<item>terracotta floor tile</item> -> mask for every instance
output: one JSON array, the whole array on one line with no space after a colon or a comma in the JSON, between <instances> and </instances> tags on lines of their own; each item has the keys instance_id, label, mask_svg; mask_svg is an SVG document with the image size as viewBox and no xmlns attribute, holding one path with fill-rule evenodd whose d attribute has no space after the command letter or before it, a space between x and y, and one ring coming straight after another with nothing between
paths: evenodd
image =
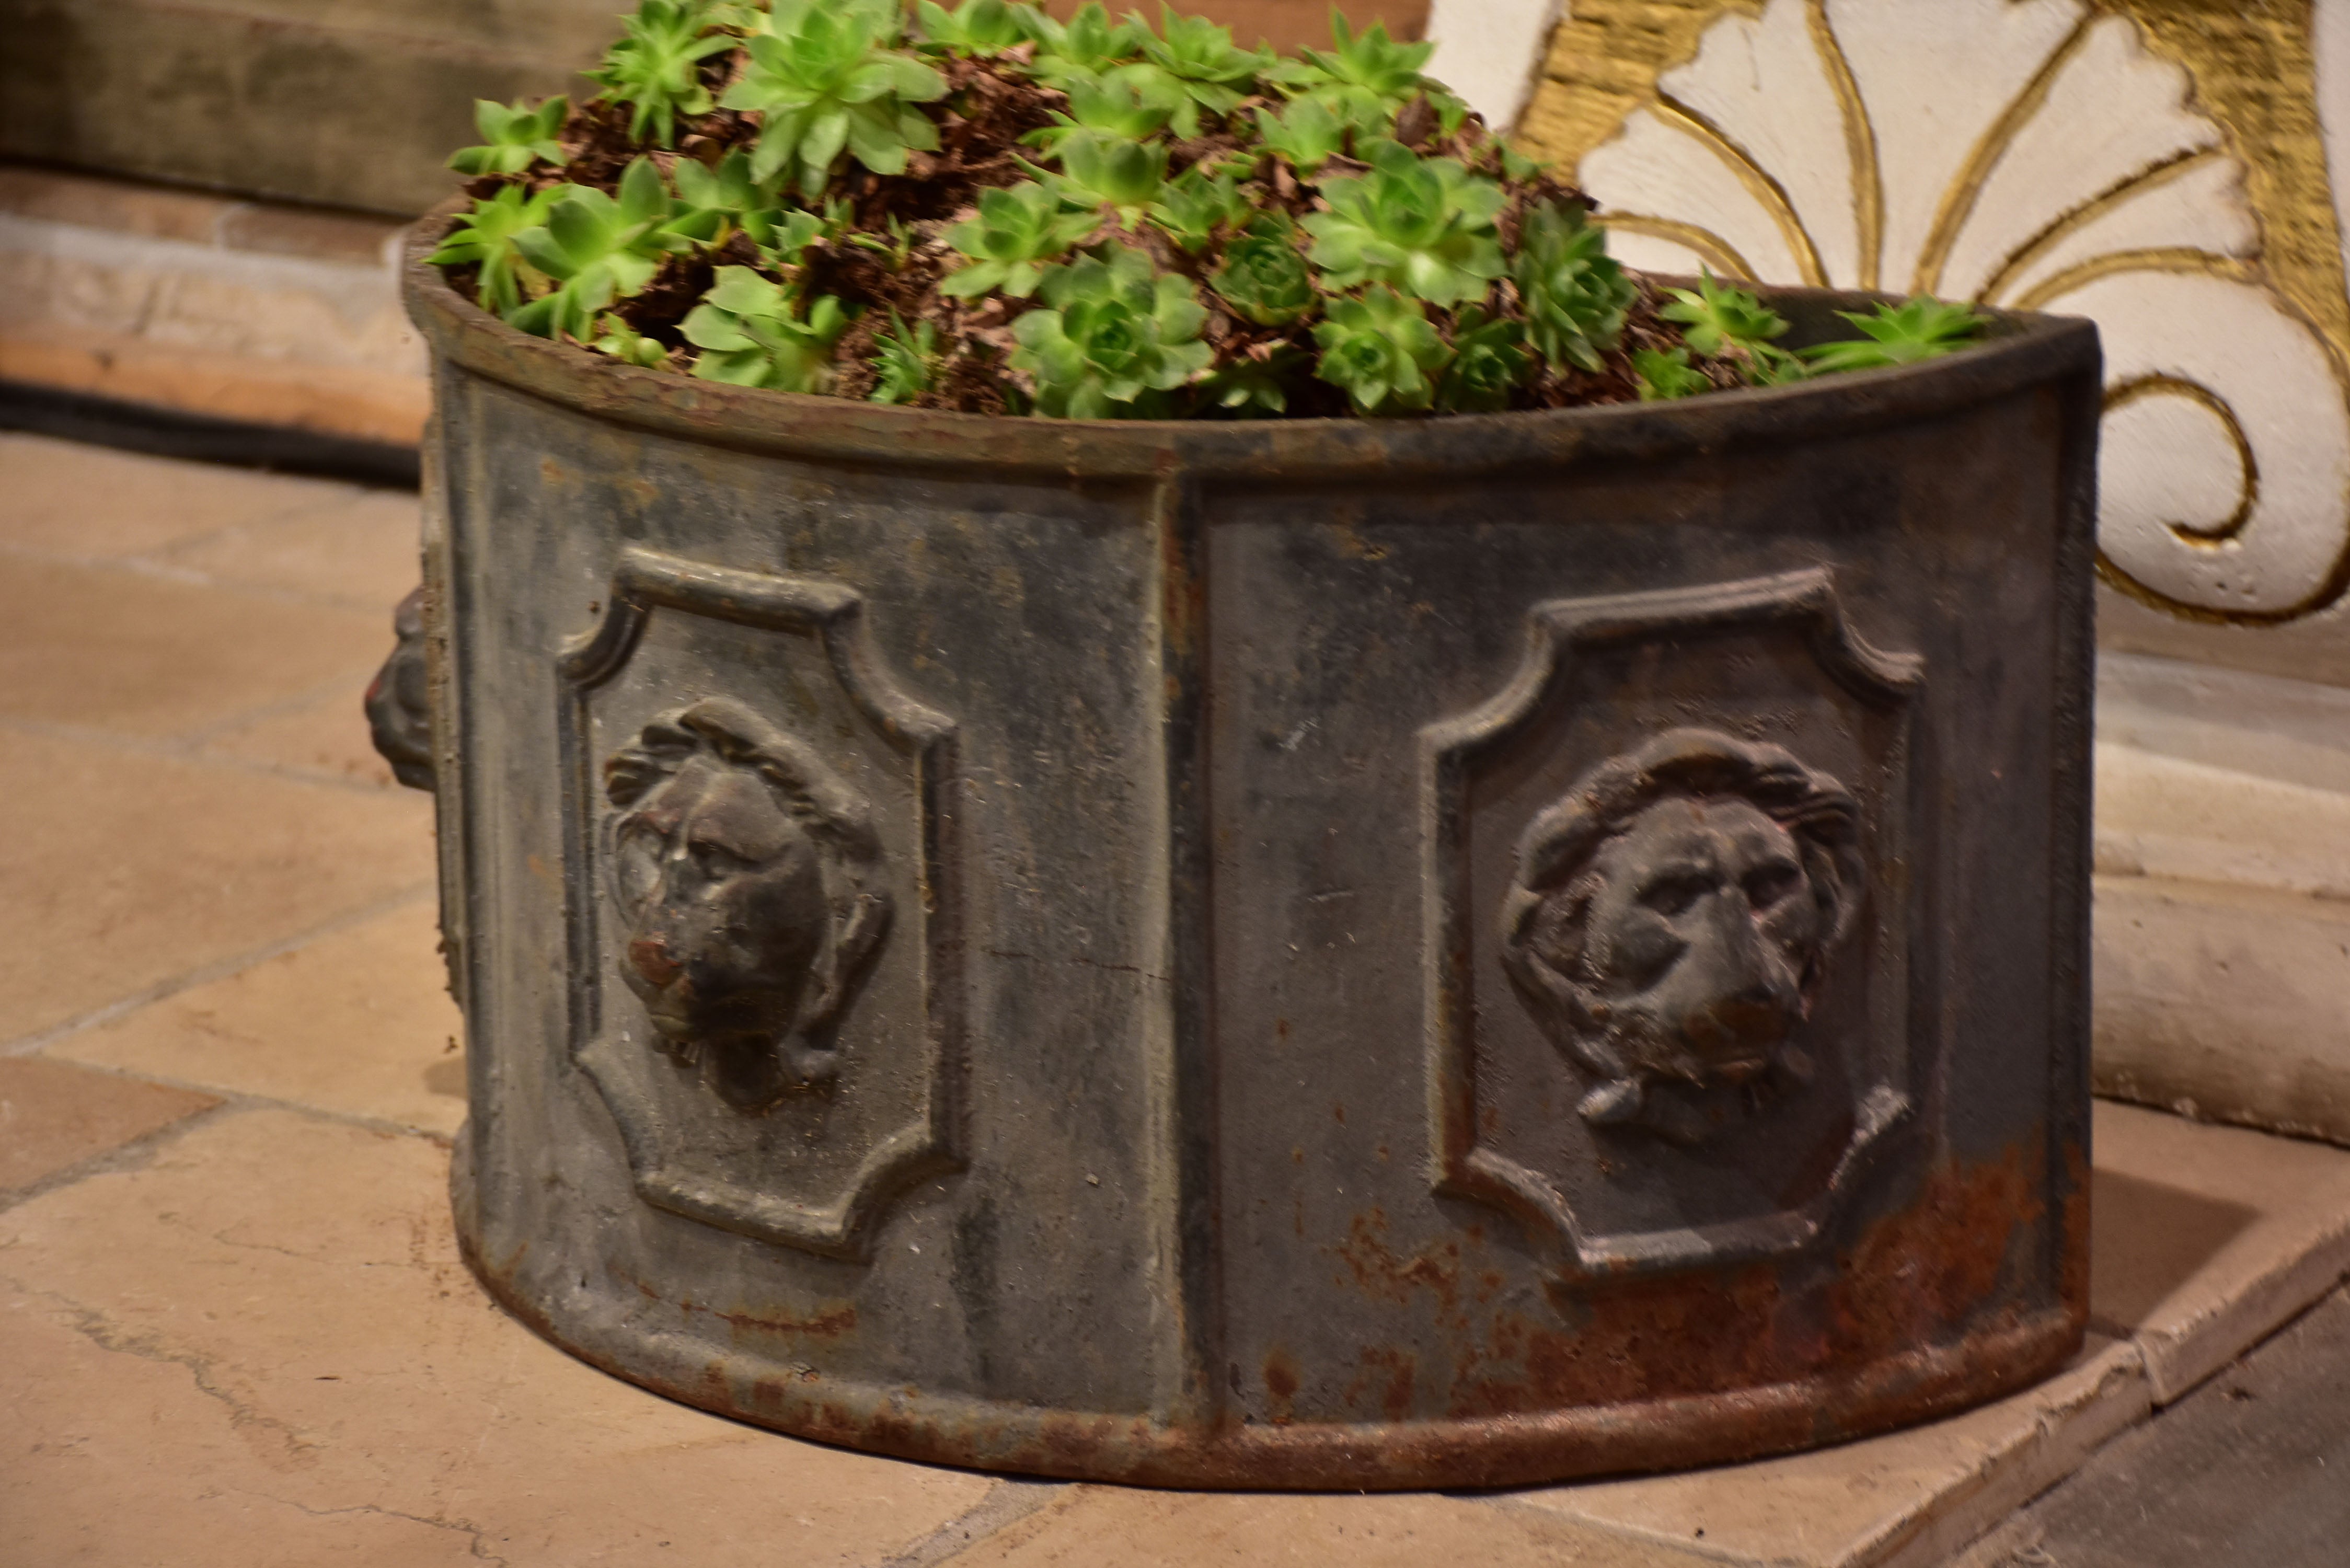
<instances>
[{"instance_id":1,"label":"terracotta floor tile","mask_svg":"<svg viewBox=\"0 0 2350 1568\"><path fill-rule=\"evenodd\" d=\"M0 1407L11 1410L0 1473L0 1513L24 1562L239 1568L260 1562L405 1563L484 1560L525 1565L844 1568L883 1562L986 1499L990 1480L803 1444L669 1403L571 1360L488 1304L455 1255L445 1206L445 1150L432 1141L259 1109L220 1117L166 1147L142 1169L95 1175L0 1213L0 1282L21 1293L0 1336ZM286 1552L273 1532L283 1520L307 1554Z\"/></svg>"},{"instance_id":2,"label":"terracotta floor tile","mask_svg":"<svg viewBox=\"0 0 2350 1568\"><path fill-rule=\"evenodd\" d=\"M0 1192L20 1189L55 1173L221 1103L215 1096L42 1059L0 1057Z\"/></svg>"},{"instance_id":3,"label":"terracotta floor tile","mask_svg":"<svg viewBox=\"0 0 2350 1568\"><path fill-rule=\"evenodd\" d=\"M159 562L223 584L275 589L363 609L380 617L385 650L390 650L391 609L420 581L419 500L412 493L383 490L352 490L323 499L317 509L242 522L159 554Z\"/></svg>"},{"instance_id":4,"label":"terracotta floor tile","mask_svg":"<svg viewBox=\"0 0 2350 1568\"><path fill-rule=\"evenodd\" d=\"M430 883L433 876L431 803L413 792L367 793L285 781L235 768L185 762L16 732L0 747L0 790L27 829L0 837L0 1043L26 1036L223 960L291 938Z\"/></svg>"},{"instance_id":5,"label":"terracotta floor tile","mask_svg":"<svg viewBox=\"0 0 2350 1568\"><path fill-rule=\"evenodd\" d=\"M389 615L299 603L157 578L119 568L16 558L0 560L0 715L147 736L185 734L311 691L340 670L363 679L390 649Z\"/></svg>"},{"instance_id":6,"label":"terracotta floor tile","mask_svg":"<svg viewBox=\"0 0 2350 1568\"><path fill-rule=\"evenodd\" d=\"M68 1037L51 1049L52 1055L373 1117L443 1134L454 1133L465 1113L462 1018L445 990L433 899L428 897L216 981L150 1004L104 1025Z\"/></svg>"},{"instance_id":7,"label":"terracotta floor tile","mask_svg":"<svg viewBox=\"0 0 2350 1568\"><path fill-rule=\"evenodd\" d=\"M327 690L250 719L235 721L206 734L202 743L205 753L243 759L343 784L365 784L389 791L398 786L391 770L374 749L362 703L368 679L354 678L336 682ZM387 618L384 644L388 653L392 640Z\"/></svg>"},{"instance_id":8,"label":"terracotta floor tile","mask_svg":"<svg viewBox=\"0 0 2350 1568\"><path fill-rule=\"evenodd\" d=\"M1694 1568L1705 1559L1662 1545L1629 1542L1506 1503L1428 1494L1269 1495L1176 1492L1081 1486L951 1558L952 1568L1270 1568L1285 1564L1357 1568L1426 1568L1447 1563L1496 1568Z\"/></svg>"},{"instance_id":9,"label":"terracotta floor tile","mask_svg":"<svg viewBox=\"0 0 2350 1568\"><path fill-rule=\"evenodd\" d=\"M359 493L351 485L130 453L12 431L0 438L0 546L86 559L118 559L145 554L229 526L317 507L328 499Z\"/></svg>"}]
</instances>

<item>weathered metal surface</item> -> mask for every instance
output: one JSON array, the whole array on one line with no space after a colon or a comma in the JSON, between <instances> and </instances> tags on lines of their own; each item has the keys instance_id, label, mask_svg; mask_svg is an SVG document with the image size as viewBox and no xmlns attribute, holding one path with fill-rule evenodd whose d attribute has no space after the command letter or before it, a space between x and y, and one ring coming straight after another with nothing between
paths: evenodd
<instances>
[{"instance_id":1,"label":"weathered metal surface","mask_svg":"<svg viewBox=\"0 0 2350 1568\"><path fill-rule=\"evenodd\" d=\"M453 1174L460 1230L478 1273L505 1304L584 1359L680 1398L814 1438L948 1463L1183 1486L1374 1488L1497 1484L1723 1459L1829 1441L1964 1406L2045 1375L2077 1347L2085 1315L2088 618L2096 344L2085 324L2019 318L1985 349L1906 372L1682 404L1423 421L1086 425L941 416L745 390L634 370L506 330L453 297L411 254L410 303L437 357L427 537L445 900L471 1030L472 1112ZM1844 298L1789 296L1801 331Z\"/></svg>"},{"instance_id":2,"label":"weathered metal surface","mask_svg":"<svg viewBox=\"0 0 2350 1568\"><path fill-rule=\"evenodd\" d=\"M369 723L372 743L401 785L427 791L433 789L430 702L423 611L423 591L421 587L405 596L394 609L395 645L364 694L363 707Z\"/></svg>"}]
</instances>

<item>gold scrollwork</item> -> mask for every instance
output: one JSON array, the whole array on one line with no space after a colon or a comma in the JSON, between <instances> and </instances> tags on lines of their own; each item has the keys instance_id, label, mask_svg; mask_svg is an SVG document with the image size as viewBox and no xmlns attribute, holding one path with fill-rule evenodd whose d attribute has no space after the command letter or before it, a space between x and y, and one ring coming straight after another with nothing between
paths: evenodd
<instances>
[{"instance_id":1,"label":"gold scrollwork","mask_svg":"<svg viewBox=\"0 0 2350 1568\"><path fill-rule=\"evenodd\" d=\"M2350 411L2350 299L2320 134L2312 27L2315 0L2077 0L2077 15L1980 135L1943 189L1905 281L1913 290L1937 293L1995 171L2101 25L2124 18L2150 53L2187 70L2194 109L2218 129L2218 143L2183 147L2057 213L2001 255L1972 297L2016 308L2040 308L2117 273L2215 276L2261 290L2285 317L2307 327ZM1728 17L1762 18L1770 0L1571 0L1517 135L1528 151L1576 166L1643 111L1704 147L1727 167L1786 242L1799 282L1881 286L1887 268L1887 174L1866 99L1831 16L1835 0L1797 0L1842 123L1858 252L1851 279L1832 278L1784 186L1731 130L1663 87L1661 78L1696 59L1707 34ZM2064 244L2121 206L2226 161L2240 166L2258 239L2249 256L2187 245L2148 244L2112 250L2032 276ZM2109 412L2152 395L2185 397L2219 419L2241 463L2239 504L2225 521L2210 526L2165 525L2184 546L2215 550L2241 538L2258 508L2260 472L2252 441L2236 410L2220 392L2182 375L2137 375L2108 389ZM2350 536L2344 537L2320 583L2292 604L2268 609L2221 608L2184 600L2137 578L2101 553L2100 574L2120 591L2186 618L2261 624L2293 619L2335 602L2350 586ZM1755 266L1722 232L1689 215L1609 210L1604 223L1679 245L1721 273L1754 278Z\"/></svg>"},{"instance_id":2,"label":"gold scrollwork","mask_svg":"<svg viewBox=\"0 0 2350 1568\"><path fill-rule=\"evenodd\" d=\"M2185 545L2215 548L2238 535L2250 520L2259 498L2260 473L2256 455L2232 407L2218 393L2200 383L2177 376L2158 373L2138 376L2106 389L2102 405L2106 415L2152 397L2176 397L2204 409L2216 418L2233 447L2239 463L2238 501L2229 515L2218 523L2203 527L2177 521L2166 522L2165 527Z\"/></svg>"}]
</instances>

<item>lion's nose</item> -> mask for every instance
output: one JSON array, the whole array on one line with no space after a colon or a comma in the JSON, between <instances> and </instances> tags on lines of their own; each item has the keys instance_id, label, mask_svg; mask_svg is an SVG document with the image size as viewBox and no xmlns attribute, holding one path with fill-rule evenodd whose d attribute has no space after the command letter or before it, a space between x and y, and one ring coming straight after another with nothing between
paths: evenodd
<instances>
[{"instance_id":1,"label":"lion's nose","mask_svg":"<svg viewBox=\"0 0 2350 1568\"><path fill-rule=\"evenodd\" d=\"M632 967L650 982L658 987L668 987L682 971L682 966L672 959L664 941L657 936L635 939L629 944L628 954Z\"/></svg>"}]
</instances>

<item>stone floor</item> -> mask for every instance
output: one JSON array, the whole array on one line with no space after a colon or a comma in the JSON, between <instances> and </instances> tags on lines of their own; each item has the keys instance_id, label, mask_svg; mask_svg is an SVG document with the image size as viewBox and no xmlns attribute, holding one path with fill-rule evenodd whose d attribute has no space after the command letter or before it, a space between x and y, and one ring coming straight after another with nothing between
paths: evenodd
<instances>
[{"instance_id":1,"label":"stone floor","mask_svg":"<svg viewBox=\"0 0 2350 1568\"><path fill-rule=\"evenodd\" d=\"M2109 1106L2099 1116L2094 1339L2076 1366L2037 1390L1938 1425L1811 1455L1686 1475L1486 1495L1273 1497L1183 1494L997 1480L810 1446L672 1405L572 1361L489 1306L454 1256L442 1191L450 1138L463 1116L459 1021L438 983L429 804L395 787L367 746L358 694L387 645L390 607L413 580L413 498L0 436L0 787L26 806L0 848L0 1565L542 1564L1043 1565L1349 1564L1926 1566L1973 1547L1980 1563L2116 1568L2120 1557L2064 1554L2118 1517L2086 1491L2111 1463L2145 1467L2178 1429L2184 1452L2225 1457L2262 1407L2226 1390L2294 1383L2237 1358L2333 1292L2350 1263L2350 1152ZM2333 1438L2278 1433L2258 1452L2318 1460L2346 1450ZM2348 1351L2306 1352L2339 1388ZM2315 1561L2260 1538L2271 1568ZM2222 1539L2196 1562L2251 1561ZM2014 1511L2089 1464L2031 1513Z\"/></svg>"}]
</instances>

